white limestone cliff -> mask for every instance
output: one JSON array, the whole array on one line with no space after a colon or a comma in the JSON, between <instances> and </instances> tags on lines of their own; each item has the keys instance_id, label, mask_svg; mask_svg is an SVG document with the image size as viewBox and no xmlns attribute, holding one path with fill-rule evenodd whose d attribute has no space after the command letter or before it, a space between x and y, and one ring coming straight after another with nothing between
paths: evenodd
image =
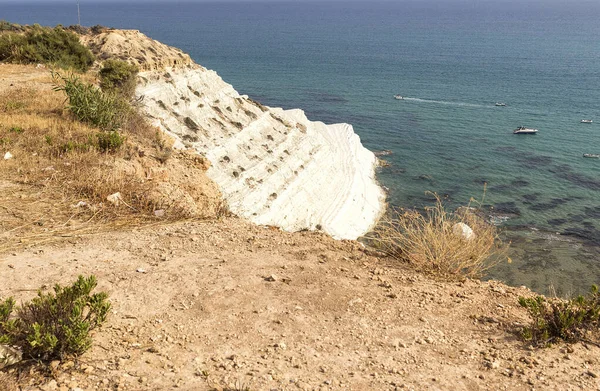
<instances>
[{"instance_id":1,"label":"white limestone cliff","mask_svg":"<svg viewBox=\"0 0 600 391\"><path fill-rule=\"evenodd\" d=\"M156 126L175 138L177 147L193 148L208 158L212 164L207 174L219 185L231 211L258 224L277 226L289 231L320 229L339 239L355 239L365 233L374 225L384 208L385 195L375 180L376 156L361 145L359 137L348 124L327 125L321 122L309 121L301 110L286 110L266 107L238 93L214 72L193 64L189 66L142 72L136 94L142 97L143 110Z\"/></svg>"}]
</instances>

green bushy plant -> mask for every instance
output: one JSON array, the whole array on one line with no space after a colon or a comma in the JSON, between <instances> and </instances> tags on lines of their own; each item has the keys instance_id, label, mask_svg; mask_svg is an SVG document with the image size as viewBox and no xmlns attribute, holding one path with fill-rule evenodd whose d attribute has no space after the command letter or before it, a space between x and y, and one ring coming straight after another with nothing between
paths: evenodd
<instances>
[{"instance_id":1,"label":"green bushy plant","mask_svg":"<svg viewBox=\"0 0 600 391\"><path fill-rule=\"evenodd\" d=\"M537 346L544 346L559 340L571 343L585 340L589 332L598 331L600 316L600 295L598 287L594 285L587 296L580 295L573 299L566 301L557 299L549 300L541 296L530 298L519 297L519 304L527 310L532 319L532 323L521 330L521 336L526 340Z\"/></svg>"},{"instance_id":2,"label":"green bushy plant","mask_svg":"<svg viewBox=\"0 0 600 391\"><path fill-rule=\"evenodd\" d=\"M77 76L71 75L66 77L54 72L53 77L55 81L55 90L64 92L67 96L68 103L67 108L81 121L98 127L103 130L110 131L114 131L124 124L131 110L130 106L122 97L115 94L105 93L93 85L82 82Z\"/></svg>"},{"instance_id":3,"label":"green bushy plant","mask_svg":"<svg viewBox=\"0 0 600 391\"><path fill-rule=\"evenodd\" d=\"M50 360L56 358L61 358L67 355L79 355L86 351L91 345L90 331L101 325L106 319L110 306L105 292L90 294L97 284L96 278L92 276L87 277L79 276L76 282L66 287L56 284L53 293L44 293L39 291L37 297L17 308L13 299L9 298L0 303L0 343L19 347L25 357L44 360Z\"/></svg>"},{"instance_id":4,"label":"green bushy plant","mask_svg":"<svg viewBox=\"0 0 600 391\"><path fill-rule=\"evenodd\" d=\"M72 69L83 72L87 71L94 61L94 57L90 50L81 44L77 35L59 26L53 28L36 25L24 28L25 32L21 34L15 26L5 22L2 28L6 31L0 34L0 61L15 63L48 63L66 69Z\"/></svg>"},{"instance_id":5,"label":"green bushy plant","mask_svg":"<svg viewBox=\"0 0 600 391\"><path fill-rule=\"evenodd\" d=\"M7 31L22 31L23 27L22 26L18 24L14 24L4 20L0 20L0 32Z\"/></svg>"},{"instance_id":6,"label":"green bushy plant","mask_svg":"<svg viewBox=\"0 0 600 391\"><path fill-rule=\"evenodd\" d=\"M109 59L104 62L102 68L99 73L100 81L100 86L103 91L115 93L129 99L134 96L136 84L136 78L139 71L138 67L121 60Z\"/></svg>"},{"instance_id":7,"label":"green bushy plant","mask_svg":"<svg viewBox=\"0 0 600 391\"><path fill-rule=\"evenodd\" d=\"M97 134L98 144L98 148L103 152L114 152L118 150L123 144L125 140L125 137L120 135L117 131L108 131L106 132L102 132Z\"/></svg>"}]
</instances>

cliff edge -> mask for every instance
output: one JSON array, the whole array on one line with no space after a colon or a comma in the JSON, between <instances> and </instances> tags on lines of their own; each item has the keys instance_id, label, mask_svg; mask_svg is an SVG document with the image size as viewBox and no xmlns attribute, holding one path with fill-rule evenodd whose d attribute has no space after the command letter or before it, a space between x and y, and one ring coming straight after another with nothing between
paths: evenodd
<instances>
[{"instance_id":1,"label":"cliff edge","mask_svg":"<svg viewBox=\"0 0 600 391\"><path fill-rule=\"evenodd\" d=\"M136 93L141 98L141 109L153 124L176 140L175 147L193 149L211 160L208 176L217 183L231 211L257 224L278 226L288 231L321 230L338 239L355 239L369 231L383 212L385 195L375 178L376 156L362 146L360 139L349 124L330 125L309 120L301 110L285 110L267 107L237 92L214 72L193 63L187 54L153 40L134 30L110 30L96 35L84 36L83 40L99 58L116 57L138 65L144 72L139 73L139 82Z\"/></svg>"}]
</instances>

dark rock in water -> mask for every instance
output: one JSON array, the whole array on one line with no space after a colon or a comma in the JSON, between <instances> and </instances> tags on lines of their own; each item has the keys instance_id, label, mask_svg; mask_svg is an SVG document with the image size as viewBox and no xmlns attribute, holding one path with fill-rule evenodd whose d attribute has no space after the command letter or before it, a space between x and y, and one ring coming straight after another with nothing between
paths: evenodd
<instances>
[{"instance_id":1,"label":"dark rock in water","mask_svg":"<svg viewBox=\"0 0 600 391\"><path fill-rule=\"evenodd\" d=\"M586 216L584 215L570 215L569 217L569 221L574 222L581 222L585 220L586 218Z\"/></svg>"},{"instance_id":2,"label":"dark rock in water","mask_svg":"<svg viewBox=\"0 0 600 391\"><path fill-rule=\"evenodd\" d=\"M521 179L518 179L511 182L511 186L517 188L525 187L529 185L529 182L525 180Z\"/></svg>"},{"instance_id":3,"label":"dark rock in water","mask_svg":"<svg viewBox=\"0 0 600 391\"><path fill-rule=\"evenodd\" d=\"M518 155L514 158L522 163L524 168L537 168L546 166L550 165L553 161L552 157L547 156L537 155L529 154L531 155Z\"/></svg>"},{"instance_id":4,"label":"dark rock in water","mask_svg":"<svg viewBox=\"0 0 600 391\"><path fill-rule=\"evenodd\" d=\"M387 168L391 167L391 163L389 163L389 161L382 159L377 159L377 166L380 168Z\"/></svg>"},{"instance_id":5,"label":"dark rock in water","mask_svg":"<svg viewBox=\"0 0 600 391\"><path fill-rule=\"evenodd\" d=\"M473 183L477 184L484 185L488 183L488 180L483 178L475 178L473 181Z\"/></svg>"},{"instance_id":6,"label":"dark rock in water","mask_svg":"<svg viewBox=\"0 0 600 391\"><path fill-rule=\"evenodd\" d=\"M600 181L594 178L589 177L585 175L574 172L570 166L566 165L557 165L550 168L549 171L559 178L569 181L569 182L578 186L593 190L600 190Z\"/></svg>"},{"instance_id":7,"label":"dark rock in water","mask_svg":"<svg viewBox=\"0 0 600 391\"><path fill-rule=\"evenodd\" d=\"M584 211L587 217L596 219L600 219L600 206L595 206L597 207L586 207L585 206Z\"/></svg>"},{"instance_id":8,"label":"dark rock in water","mask_svg":"<svg viewBox=\"0 0 600 391\"><path fill-rule=\"evenodd\" d=\"M392 154L392 151L390 150L384 150L380 151L375 151L374 154L376 157L387 156Z\"/></svg>"},{"instance_id":9,"label":"dark rock in water","mask_svg":"<svg viewBox=\"0 0 600 391\"><path fill-rule=\"evenodd\" d=\"M516 179L518 180L514 180L509 184L500 184L492 187L491 190L495 192L507 192L512 191L517 188L520 188L525 187L529 185L529 182L525 180L521 179Z\"/></svg>"},{"instance_id":10,"label":"dark rock in water","mask_svg":"<svg viewBox=\"0 0 600 391\"><path fill-rule=\"evenodd\" d=\"M565 224L565 223L570 220L559 218L555 218L557 219L550 219L547 221L549 225L550 225L554 227Z\"/></svg>"},{"instance_id":11,"label":"dark rock in water","mask_svg":"<svg viewBox=\"0 0 600 391\"><path fill-rule=\"evenodd\" d=\"M406 173L406 169L405 168L397 167L393 165L386 167L385 172L387 174L391 174L400 175Z\"/></svg>"},{"instance_id":12,"label":"dark rock in water","mask_svg":"<svg viewBox=\"0 0 600 391\"><path fill-rule=\"evenodd\" d=\"M495 213L505 214L512 215L519 215L521 214L519 209L516 204L517 203L510 201L512 202L507 202L497 203L493 205L493 209Z\"/></svg>"},{"instance_id":13,"label":"dark rock in water","mask_svg":"<svg viewBox=\"0 0 600 391\"><path fill-rule=\"evenodd\" d=\"M420 175L416 177L413 177L414 180L423 180L431 182L434 182L434 180L432 176L424 174Z\"/></svg>"},{"instance_id":14,"label":"dark rock in water","mask_svg":"<svg viewBox=\"0 0 600 391\"><path fill-rule=\"evenodd\" d=\"M535 201L537 200L540 195L540 193L533 193L529 194L526 194L521 196L522 199L524 204L530 204Z\"/></svg>"},{"instance_id":15,"label":"dark rock in water","mask_svg":"<svg viewBox=\"0 0 600 391\"><path fill-rule=\"evenodd\" d=\"M557 269L561 266L560 262L556 256L552 254L551 249L538 249L536 250L526 250L524 254L521 258L521 260L523 263L519 268L520 271L527 272L544 272L551 268Z\"/></svg>"},{"instance_id":16,"label":"dark rock in water","mask_svg":"<svg viewBox=\"0 0 600 391\"><path fill-rule=\"evenodd\" d=\"M579 227L573 227L571 228L567 228L560 233L563 235L567 235L576 237L582 240L588 244L596 246L600 246L600 232L597 228Z\"/></svg>"},{"instance_id":17,"label":"dark rock in water","mask_svg":"<svg viewBox=\"0 0 600 391\"><path fill-rule=\"evenodd\" d=\"M499 184L501 185L497 185L490 187L490 190L494 193L507 193L513 190L513 189L510 185L506 184Z\"/></svg>"},{"instance_id":18,"label":"dark rock in water","mask_svg":"<svg viewBox=\"0 0 600 391\"><path fill-rule=\"evenodd\" d=\"M319 102L328 103L346 103L349 101L342 96L320 91L313 91L307 94L311 100Z\"/></svg>"},{"instance_id":19,"label":"dark rock in water","mask_svg":"<svg viewBox=\"0 0 600 391\"><path fill-rule=\"evenodd\" d=\"M572 198L568 197L564 198L556 198L547 203L541 203L533 204L529 206L529 209L536 211L544 211L553 209L559 206L572 200Z\"/></svg>"}]
</instances>

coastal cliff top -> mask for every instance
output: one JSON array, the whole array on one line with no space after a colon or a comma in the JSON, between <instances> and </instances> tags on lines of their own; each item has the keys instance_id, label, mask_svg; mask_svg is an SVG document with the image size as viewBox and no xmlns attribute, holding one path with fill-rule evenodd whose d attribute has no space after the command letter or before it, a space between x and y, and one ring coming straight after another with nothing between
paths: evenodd
<instances>
[{"instance_id":1,"label":"coastal cliff top","mask_svg":"<svg viewBox=\"0 0 600 391\"><path fill-rule=\"evenodd\" d=\"M80 35L80 40L85 46L89 47L93 54L100 60L105 60L110 58L123 60L136 65L143 71L161 70L167 67L185 67L193 64L189 55L178 49L149 38L138 30L127 30L107 29L95 34L92 33Z\"/></svg>"},{"instance_id":2,"label":"coastal cliff top","mask_svg":"<svg viewBox=\"0 0 600 391\"><path fill-rule=\"evenodd\" d=\"M54 379L44 378L29 390L51 390L54 385L87 390L163 390L175 387L182 390L242 390L234 386L246 385L249 390L534 390L598 389L600 369L597 346L580 344L530 351L513 332L529 319L517 302L519 295L530 296L528 289L508 287L497 282L444 282L428 278L391 259L377 258L354 241L336 241L319 232L286 233L269 227L259 227L235 218L216 221L178 223L74 238L60 245L36 245L24 250L0 254L0 296L14 295L17 300L31 299L38 287L73 281L78 275L96 274L100 289L109 293L113 309L106 325L95 333L93 348L76 361L67 360L58 365Z\"/></svg>"}]
</instances>

